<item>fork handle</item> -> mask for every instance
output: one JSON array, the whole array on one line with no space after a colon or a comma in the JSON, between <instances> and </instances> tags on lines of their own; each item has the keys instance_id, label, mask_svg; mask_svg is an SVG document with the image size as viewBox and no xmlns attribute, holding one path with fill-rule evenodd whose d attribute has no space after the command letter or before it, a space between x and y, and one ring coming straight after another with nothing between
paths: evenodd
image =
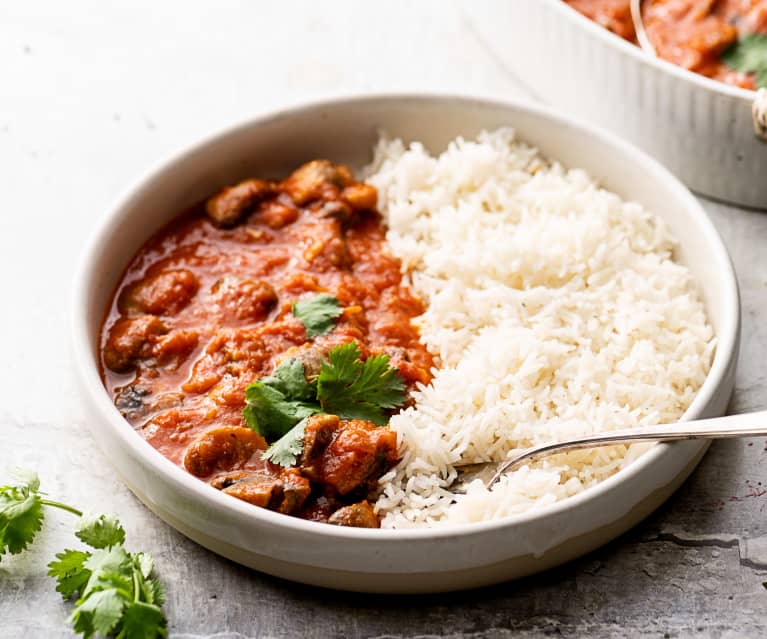
<instances>
[{"instance_id":1,"label":"fork handle","mask_svg":"<svg viewBox=\"0 0 767 639\"><path fill-rule=\"evenodd\" d=\"M767 436L767 410L754 412L647 427L643 427L611 431L533 447L503 463L487 484L488 488L498 481L501 476L521 463L557 452L597 447L619 443L632 443L646 441L670 441L694 439L719 439L760 436ZM759 422L763 425L753 425Z\"/></svg>"}]
</instances>

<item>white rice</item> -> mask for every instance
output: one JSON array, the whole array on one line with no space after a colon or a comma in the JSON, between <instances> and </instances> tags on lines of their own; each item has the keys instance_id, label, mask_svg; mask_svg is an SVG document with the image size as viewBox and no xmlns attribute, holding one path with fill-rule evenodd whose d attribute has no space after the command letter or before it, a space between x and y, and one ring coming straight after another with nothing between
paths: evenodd
<instances>
[{"instance_id":1,"label":"white rice","mask_svg":"<svg viewBox=\"0 0 767 639\"><path fill-rule=\"evenodd\" d=\"M455 476L454 463L501 459L510 451L583 433L674 421L687 409L708 373L716 342L688 269L672 260L675 240L660 217L601 188L582 170L568 170L541 157L536 149L516 141L511 128L481 134L476 141L455 140L441 156L433 157L418 143L407 147L399 140L380 140L365 178L379 188L379 206L387 224L390 250L401 259L414 289L427 303L427 311L417 320L424 343L441 360L431 383L415 392L415 405L393 418L390 425L398 434L403 460L381 480L382 492L377 504L384 527L398 528L486 520L523 512L566 498L608 477L640 455L648 446L613 446L558 455L513 472L490 492L476 482L457 502L447 488Z\"/></svg>"}]
</instances>

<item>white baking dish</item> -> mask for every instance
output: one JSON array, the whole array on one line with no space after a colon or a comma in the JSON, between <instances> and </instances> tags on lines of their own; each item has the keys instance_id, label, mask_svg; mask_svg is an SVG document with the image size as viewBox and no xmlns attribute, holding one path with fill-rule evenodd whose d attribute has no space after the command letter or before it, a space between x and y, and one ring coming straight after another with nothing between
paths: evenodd
<instances>
[{"instance_id":1,"label":"white baking dish","mask_svg":"<svg viewBox=\"0 0 767 639\"><path fill-rule=\"evenodd\" d=\"M751 207L767 208L767 144L755 136L751 111L755 92L730 86L693 73L651 56L591 21L560 0L511 0L504 2L481 2L472 5L470 16L476 28L509 69L534 96L571 114L589 120L613 131L653 155L695 191L719 199Z\"/></svg>"}]
</instances>

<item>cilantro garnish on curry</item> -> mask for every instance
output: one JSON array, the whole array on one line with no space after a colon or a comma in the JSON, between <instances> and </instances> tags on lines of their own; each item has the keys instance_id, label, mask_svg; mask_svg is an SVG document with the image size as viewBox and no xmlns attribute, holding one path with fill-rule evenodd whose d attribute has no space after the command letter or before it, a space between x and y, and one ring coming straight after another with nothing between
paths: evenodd
<instances>
[{"instance_id":1,"label":"cilantro garnish on curry","mask_svg":"<svg viewBox=\"0 0 767 639\"><path fill-rule=\"evenodd\" d=\"M295 454L290 458L283 455L273 458L277 451L296 449L296 454L302 450L299 434L303 436L305 422L312 415L320 413L336 415L344 419L360 419L382 427L388 421L386 411L401 407L406 401L405 386L396 369L390 368L388 355L375 355L361 361L361 351L354 341L331 349L318 374L307 379L303 363L297 359L290 359L280 365L271 376L255 382L246 388L246 406L243 410L243 415L248 426L270 440L280 438L265 452L264 457L283 466L296 464Z\"/></svg>"},{"instance_id":2,"label":"cilantro garnish on curry","mask_svg":"<svg viewBox=\"0 0 767 639\"><path fill-rule=\"evenodd\" d=\"M744 73L753 74L755 86L759 88L767 88L767 33L751 33L741 38L723 53L722 61L731 68ZM767 12L767 3L764 10Z\"/></svg>"},{"instance_id":3,"label":"cilantro garnish on curry","mask_svg":"<svg viewBox=\"0 0 767 639\"><path fill-rule=\"evenodd\" d=\"M402 281L401 262L387 253L375 187L356 181L348 168L321 160L304 165L282 181L250 179L221 191L161 229L135 256L120 281L102 329L102 377L117 407L143 438L172 461L223 492L253 504L308 519L344 525L375 527L380 524L372 506L379 478L397 462L397 437L386 425L390 416L405 405L415 383L429 383L433 362L411 321L425 309Z\"/></svg>"},{"instance_id":4,"label":"cilantro garnish on curry","mask_svg":"<svg viewBox=\"0 0 767 639\"><path fill-rule=\"evenodd\" d=\"M310 339L328 332L333 328L335 319L339 317L343 311L336 298L332 295L325 293L321 293L309 299L300 300L292 305L292 314L305 326L307 335Z\"/></svg>"}]
</instances>

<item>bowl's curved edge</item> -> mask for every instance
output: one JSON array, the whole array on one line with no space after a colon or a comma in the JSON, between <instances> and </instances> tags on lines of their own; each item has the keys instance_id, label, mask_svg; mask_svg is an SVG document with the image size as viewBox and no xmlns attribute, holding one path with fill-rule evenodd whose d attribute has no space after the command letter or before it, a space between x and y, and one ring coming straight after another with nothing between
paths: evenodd
<instances>
[{"instance_id":1,"label":"bowl's curved edge","mask_svg":"<svg viewBox=\"0 0 767 639\"><path fill-rule=\"evenodd\" d=\"M273 576L308 585L345 591L382 594L424 594L449 592L477 588L514 580L554 568L578 558L617 538L658 509L688 478L703 458L709 447L708 441L698 454L678 475L673 481L658 489L641 501L626 515L589 533L568 539L539 556L531 554L469 569L432 572L385 573L341 570L325 568L321 571L308 571L304 565L278 560L263 554L244 553L234 545L221 541L187 525L164 510L153 505L135 490L130 488L144 504L166 523L207 549L230 560ZM130 487L130 481L123 479Z\"/></svg>"}]
</instances>

